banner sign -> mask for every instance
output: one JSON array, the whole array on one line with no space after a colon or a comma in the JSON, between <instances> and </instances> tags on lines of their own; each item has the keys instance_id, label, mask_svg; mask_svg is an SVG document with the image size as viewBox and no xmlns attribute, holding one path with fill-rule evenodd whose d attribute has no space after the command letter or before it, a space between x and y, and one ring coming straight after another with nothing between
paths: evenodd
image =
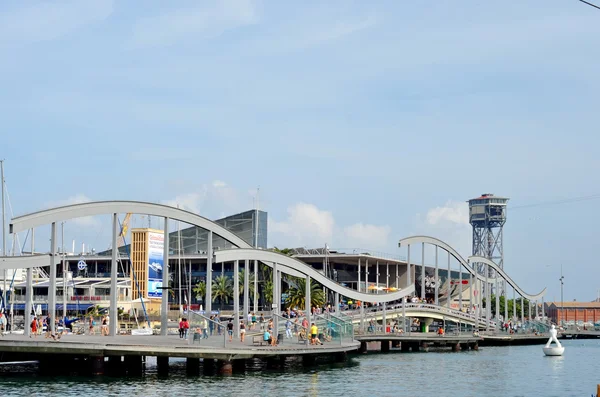
<instances>
[{"instance_id":1,"label":"banner sign","mask_svg":"<svg viewBox=\"0 0 600 397\"><path fill-rule=\"evenodd\" d=\"M148 232L148 297L153 298L158 298L162 297L162 278L163 264L164 242L164 233Z\"/></svg>"}]
</instances>

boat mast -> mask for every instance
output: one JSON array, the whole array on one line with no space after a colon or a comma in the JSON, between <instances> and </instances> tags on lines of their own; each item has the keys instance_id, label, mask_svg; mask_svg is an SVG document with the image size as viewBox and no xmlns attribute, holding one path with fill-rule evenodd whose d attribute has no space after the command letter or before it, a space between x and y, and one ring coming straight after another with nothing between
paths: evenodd
<instances>
[{"instance_id":1,"label":"boat mast","mask_svg":"<svg viewBox=\"0 0 600 397\"><path fill-rule=\"evenodd\" d=\"M0 169L1 191L2 219L2 255L7 257L6 248L6 233L5 210L5 190L4 167L4 160L0 160ZM6 282L7 276L7 271L8 270L4 269L3 274L3 287L2 298L3 308L6 313L6 290L7 286Z\"/></svg>"}]
</instances>

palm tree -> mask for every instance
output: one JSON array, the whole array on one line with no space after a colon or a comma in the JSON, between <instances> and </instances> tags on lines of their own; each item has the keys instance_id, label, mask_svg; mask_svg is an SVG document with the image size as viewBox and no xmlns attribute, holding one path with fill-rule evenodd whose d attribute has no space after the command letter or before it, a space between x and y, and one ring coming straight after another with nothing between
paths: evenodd
<instances>
[{"instance_id":1,"label":"palm tree","mask_svg":"<svg viewBox=\"0 0 600 397\"><path fill-rule=\"evenodd\" d=\"M238 279L239 277L239 289L240 295L244 295L244 281L245 269L243 269L239 271ZM249 272L248 276L249 282L249 295L250 299L253 299L254 293L254 284L253 282L254 278L254 274L253 272Z\"/></svg>"},{"instance_id":2,"label":"palm tree","mask_svg":"<svg viewBox=\"0 0 600 397\"><path fill-rule=\"evenodd\" d=\"M228 303L229 298L233 296L233 284L232 279L226 276L222 275L217 277L213 280L212 289L212 299L220 299L221 312L223 308L223 303Z\"/></svg>"},{"instance_id":3,"label":"palm tree","mask_svg":"<svg viewBox=\"0 0 600 397\"><path fill-rule=\"evenodd\" d=\"M206 283L205 281L201 281L193 288L193 292L195 293L198 300L204 300L204 299L206 295Z\"/></svg>"},{"instance_id":4,"label":"palm tree","mask_svg":"<svg viewBox=\"0 0 600 397\"><path fill-rule=\"evenodd\" d=\"M263 282L263 287L262 291L264 296L263 297L264 302L267 303L272 303L273 289L273 283L271 279L265 279Z\"/></svg>"},{"instance_id":5,"label":"palm tree","mask_svg":"<svg viewBox=\"0 0 600 397\"><path fill-rule=\"evenodd\" d=\"M292 256L293 254L293 250L289 248L286 248L280 249L276 247L274 247L273 250L274 252L282 254L288 256Z\"/></svg>"},{"instance_id":6,"label":"palm tree","mask_svg":"<svg viewBox=\"0 0 600 397\"><path fill-rule=\"evenodd\" d=\"M301 309L305 309L306 281L304 278L291 278L290 276L289 283L290 287L287 291L286 303L289 307L293 307ZM322 286L315 282L310 283L311 292L310 290L311 298L311 306L316 307L322 307L325 303L325 295Z\"/></svg>"}]
</instances>

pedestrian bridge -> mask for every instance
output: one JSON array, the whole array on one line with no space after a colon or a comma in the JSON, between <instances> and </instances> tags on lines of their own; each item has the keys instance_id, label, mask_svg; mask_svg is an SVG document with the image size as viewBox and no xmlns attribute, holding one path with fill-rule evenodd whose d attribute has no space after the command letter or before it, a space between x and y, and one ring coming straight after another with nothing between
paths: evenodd
<instances>
[{"instance_id":1,"label":"pedestrian bridge","mask_svg":"<svg viewBox=\"0 0 600 397\"><path fill-rule=\"evenodd\" d=\"M464 324L473 326L477 325L482 328L496 328L496 322L492 320L486 321L486 318L478 318L473 313L468 313L438 305L419 303L406 303L405 307L400 303L386 306L385 314L383 308L378 308L370 311L366 310L364 318L367 323L371 319L375 321L392 320L397 317L402 317L404 313L407 318L425 318L450 321L460 324ZM357 310L343 312L350 317L352 322L356 324L361 324L361 313Z\"/></svg>"}]
</instances>

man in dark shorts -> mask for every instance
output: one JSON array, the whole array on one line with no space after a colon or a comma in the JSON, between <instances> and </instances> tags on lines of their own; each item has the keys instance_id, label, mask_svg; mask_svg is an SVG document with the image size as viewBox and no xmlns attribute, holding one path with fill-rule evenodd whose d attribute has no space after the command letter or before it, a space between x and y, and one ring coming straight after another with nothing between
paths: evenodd
<instances>
[{"instance_id":1,"label":"man in dark shorts","mask_svg":"<svg viewBox=\"0 0 600 397\"><path fill-rule=\"evenodd\" d=\"M233 324L231 319L230 319L227 325L227 329L229 336L229 341L232 342L233 338Z\"/></svg>"}]
</instances>

